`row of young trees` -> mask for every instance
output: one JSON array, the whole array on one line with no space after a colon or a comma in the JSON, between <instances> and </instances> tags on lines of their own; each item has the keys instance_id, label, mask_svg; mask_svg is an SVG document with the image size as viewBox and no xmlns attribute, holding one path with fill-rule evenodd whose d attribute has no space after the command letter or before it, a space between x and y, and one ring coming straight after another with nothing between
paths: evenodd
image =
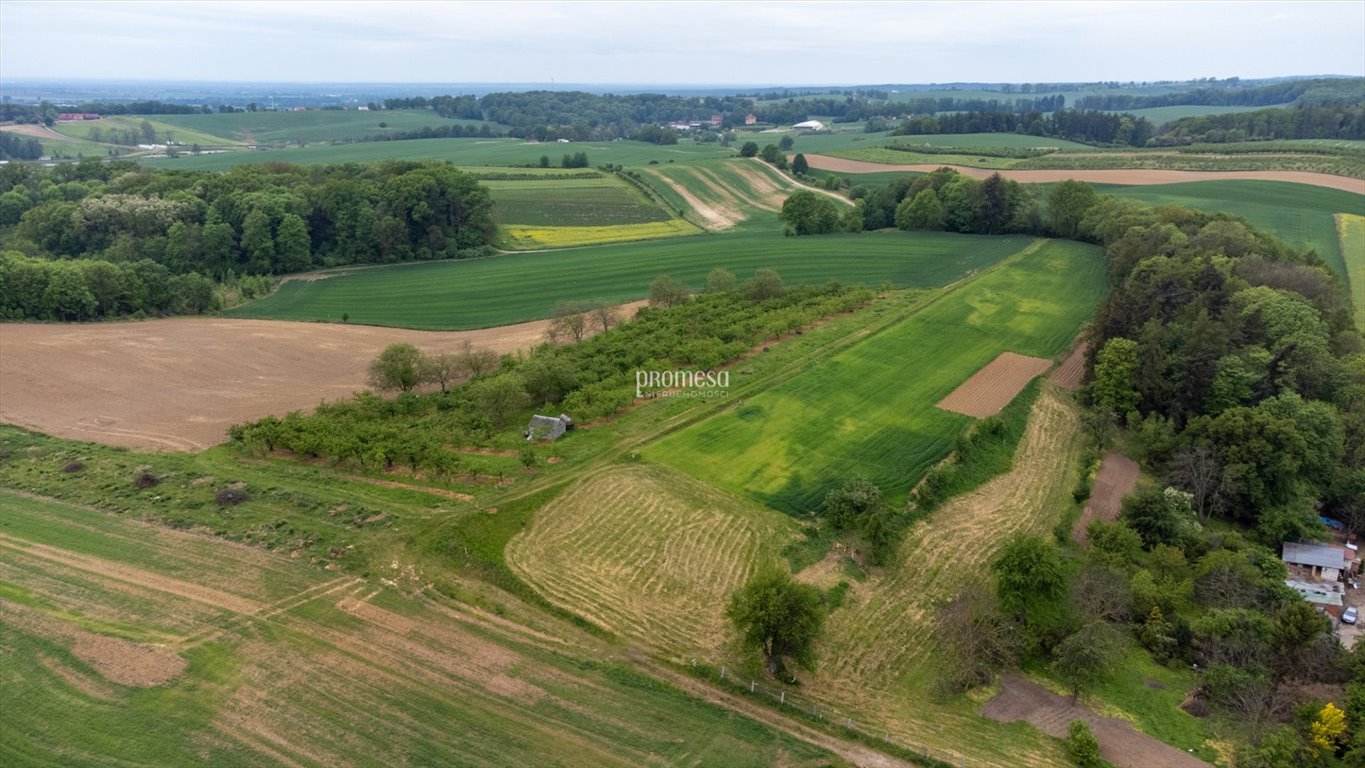
<instances>
[{"instance_id":1,"label":"row of young trees","mask_svg":"<svg viewBox=\"0 0 1365 768\"><path fill-rule=\"evenodd\" d=\"M232 274L273 275L348 264L464 257L483 254L494 234L489 193L474 177L442 162L300 167L277 164L240 166L226 173L149 170L128 162L102 162L94 159L46 170L12 164L0 169L0 240L8 248L39 259L75 259L124 264L149 260L178 275L198 274L221 280Z\"/></svg>"}]
</instances>

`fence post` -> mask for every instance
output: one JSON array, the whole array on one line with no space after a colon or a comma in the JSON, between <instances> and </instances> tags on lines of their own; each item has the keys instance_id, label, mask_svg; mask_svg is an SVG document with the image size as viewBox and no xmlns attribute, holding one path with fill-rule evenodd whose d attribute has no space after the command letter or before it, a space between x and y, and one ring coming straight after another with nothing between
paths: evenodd
<instances>
[{"instance_id":1,"label":"fence post","mask_svg":"<svg viewBox=\"0 0 1365 768\"><path fill-rule=\"evenodd\" d=\"M751 681L750 692L753 693L755 689L756 685L756 681L752 680Z\"/></svg>"},{"instance_id":2,"label":"fence post","mask_svg":"<svg viewBox=\"0 0 1365 768\"><path fill-rule=\"evenodd\" d=\"M725 679L725 668L723 665L720 670L720 679L723 680Z\"/></svg>"},{"instance_id":3,"label":"fence post","mask_svg":"<svg viewBox=\"0 0 1365 768\"><path fill-rule=\"evenodd\" d=\"M780 694L780 704L785 704L785 691L781 691Z\"/></svg>"}]
</instances>

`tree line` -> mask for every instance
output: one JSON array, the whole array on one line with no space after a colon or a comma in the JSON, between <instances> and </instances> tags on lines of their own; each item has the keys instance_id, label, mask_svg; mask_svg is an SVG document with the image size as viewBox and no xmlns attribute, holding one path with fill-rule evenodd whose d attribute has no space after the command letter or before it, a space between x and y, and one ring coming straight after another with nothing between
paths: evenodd
<instances>
[{"instance_id":1,"label":"tree line","mask_svg":"<svg viewBox=\"0 0 1365 768\"><path fill-rule=\"evenodd\" d=\"M7 132L0 132L0 160L36 160L43 156L43 148L41 142L35 138Z\"/></svg>"},{"instance_id":2,"label":"tree line","mask_svg":"<svg viewBox=\"0 0 1365 768\"><path fill-rule=\"evenodd\" d=\"M92 159L47 170L14 164L0 167L0 238L8 248L31 257L53 260L91 260L123 265L148 260L175 275L195 274L221 280L231 275L273 275L348 264L469 257L484 254L494 234L489 192L472 176L445 162L393 162L381 164L301 167L277 164L239 166L225 173L152 170L127 162L104 162ZM25 298L10 307L38 307L36 300ZM93 316L104 317L109 305L101 303ZM198 307L189 301L158 306Z\"/></svg>"},{"instance_id":3,"label":"tree line","mask_svg":"<svg viewBox=\"0 0 1365 768\"><path fill-rule=\"evenodd\" d=\"M967 112L908 118L893 130L893 135L929 135L941 133L1014 133L1062 139L1083 143L1102 145L1143 147L1156 134L1156 128L1147 118L1128 114L1119 115L1093 110L1062 110L1048 114L1037 111L1019 113L1003 111Z\"/></svg>"},{"instance_id":4,"label":"tree line","mask_svg":"<svg viewBox=\"0 0 1365 768\"><path fill-rule=\"evenodd\" d=\"M191 114L211 114L214 110L206 105L192 105L168 103L157 100L145 100L124 103L94 102L72 105L57 105L44 101L37 105L30 105L7 102L0 104L0 122L39 123L50 126L55 123L60 113L89 113L103 116L120 115Z\"/></svg>"},{"instance_id":5,"label":"tree line","mask_svg":"<svg viewBox=\"0 0 1365 768\"><path fill-rule=\"evenodd\" d=\"M1157 146L1169 146L1199 143L1214 143L1302 139L1365 140L1365 102L1353 104L1302 105L1287 109L1266 109L1247 112L1187 117L1165 124L1150 143Z\"/></svg>"}]
</instances>

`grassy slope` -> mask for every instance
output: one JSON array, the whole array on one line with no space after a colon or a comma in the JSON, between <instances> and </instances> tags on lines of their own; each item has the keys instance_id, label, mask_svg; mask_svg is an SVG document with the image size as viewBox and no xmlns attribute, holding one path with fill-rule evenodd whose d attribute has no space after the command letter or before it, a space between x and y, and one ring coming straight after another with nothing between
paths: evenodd
<instances>
[{"instance_id":1,"label":"grassy slope","mask_svg":"<svg viewBox=\"0 0 1365 768\"><path fill-rule=\"evenodd\" d=\"M1340 247L1344 262L1349 292L1353 306L1355 322L1358 328L1365 330L1365 216L1349 214L1338 214L1337 219Z\"/></svg>"},{"instance_id":2,"label":"grassy slope","mask_svg":"<svg viewBox=\"0 0 1365 768\"><path fill-rule=\"evenodd\" d=\"M1365 196L1342 191L1282 182L1230 180L1147 186L1096 186L1099 191L1156 205L1178 205L1194 209L1229 213L1244 217L1254 225L1276 235L1295 247L1315 250L1338 275L1345 277L1345 268L1333 217L1336 212L1363 214L1365 210Z\"/></svg>"},{"instance_id":3,"label":"grassy slope","mask_svg":"<svg viewBox=\"0 0 1365 768\"><path fill-rule=\"evenodd\" d=\"M97 128L107 131L111 129L126 130L139 130L144 120L152 125L157 135L157 142L165 142L168 134L179 144L188 145L196 143L206 146L222 146L239 144L238 141L174 123L161 119L168 116L118 116L102 118L98 120L56 124L52 128L62 134L81 139L89 139L92 131Z\"/></svg>"},{"instance_id":4,"label":"grassy slope","mask_svg":"<svg viewBox=\"0 0 1365 768\"><path fill-rule=\"evenodd\" d=\"M818 368L758 396L714 418L651 446L646 455L738 492L747 493L775 507L793 512L811 512L831 485L859 473L881 486L892 499L901 499L922 474L947 453L953 440L972 419L936 409L933 405L974 372L1005 350L1050 358L1061 351L1090 316L1104 289L1104 266L1096 248L1076 243L1052 240L998 270L974 280L908 320L836 356Z\"/></svg>"},{"instance_id":5,"label":"grassy slope","mask_svg":"<svg viewBox=\"0 0 1365 768\"><path fill-rule=\"evenodd\" d=\"M227 313L234 316L298 320L339 320L344 311L352 322L430 329L454 329L488 327L550 316L556 301L602 299L622 302L647 296L649 282L658 274L671 274L699 290L711 268L724 267L742 278L759 268L774 267L791 284L818 284L833 280L877 286L887 281L899 287L941 286L992 264L1019 249L1027 239L919 233L887 232L786 239L775 231L756 229L716 235L503 256L470 261L422 263L360 270L317 281L289 281L270 296Z\"/></svg>"},{"instance_id":6,"label":"grassy slope","mask_svg":"<svg viewBox=\"0 0 1365 768\"><path fill-rule=\"evenodd\" d=\"M1187 117L1245 112L1273 108L1283 108L1289 105L1283 104L1268 106L1222 106L1200 105L1183 105L1132 110L1114 110L1114 114L1132 114L1136 116L1145 117L1155 125L1160 126L1168 122Z\"/></svg>"},{"instance_id":7,"label":"grassy slope","mask_svg":"<svg viewBox=\"0 0 1365 768\"><path fill-rule=\"evenodd\" d=\"M517 224L541 226L598 226L645 223L670 219L669 214L647 200L640 193L614 177L604 176L596 179L497 180L482 182L491 190L494 201L494 219L500 224Z\"/></svg>"},{"instance_id":8,"label":"grassy slope","mask_svg":"<svg viewBox=\"0 0 1365 768\"><path fill-rule=\"evenodd\" d=\"M186 618L184 601L158 589L112 581L16 552L0 565L0 598L7 607L0 622L0 727L0 762L13 766L138 764L146 766L371 765L460 763L466 765L716 765L827 764L821 752L740 716L682 694L574 644L541 643L463 610L330 575L282 557L245 549L223 559L223 542L138 526L125 519L56 502L0 492L7 536L235 593L251 592L260 582L291 596L257 617ZM84 632L169 642L188 663L187 671L158 688L131 688L106 681L81 653L72 651L71 634ZM293 597L325 583L338 590ZM186 562L207 569L184 574L174 567Z\"/></svg>"},{"instance_id":9,"label":"grassy slope","mask_svg":"<svg viewBox=\"0 0 1365 768\"><path fill-rule=\"evenodd\" d=\"M639 166L654 160L664 164L671 159L684 160L733 156L736 150L723 148L716 144L693 144L685 142L670 147L634 141L567 143L537 143L511 139L422 139L391 142L370 142L333 146L321 145L264 151L227 153L194 158L190 157L147 161L147 166L202 170L225 170L244 163L282 162L305 164L433 159L450 161L460 165L535 165L543 154L557 165L565 153L586 152L592 166L610 163Z\"/></svg>"}]
</instances>

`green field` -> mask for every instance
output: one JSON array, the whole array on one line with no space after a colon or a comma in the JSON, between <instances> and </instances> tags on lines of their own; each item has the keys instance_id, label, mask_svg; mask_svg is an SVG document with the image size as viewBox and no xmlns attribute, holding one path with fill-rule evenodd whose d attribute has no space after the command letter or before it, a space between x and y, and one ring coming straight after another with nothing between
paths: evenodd
<instances>
[{"instance_id":1,"label":"green field","mask_svg":"<svg viewBox=\"0 0 1365 768\"><path fill-rule=\"evenodd\" d=\"M1104 263L1098 248L1068 241L1042 241L1019 257L953 291L913 317L832 358L823 365L744 402L711 419L647 448L646 456L792 513L813 512L827 489L857 473L877 483L891 498L901 500L924 472L946 454L955 438L973 419L936 409L933 405L1003 351L1050 358L1063 350L1091 315L1105 288Z\"/></svg>"},{"instance_id":2,"label":"green field","mask_svg":"<svg viewBox=\"0 0 1365 768\"><path fill-rule=\"evenodd\" d=\"M146 143L165 143L170 140L183 145L199 144L203 146L228 146L240 144L237 140L216 135L201 130L162 119L164 117L184 117L155 115L146 117L140 116L119 116L107 117L96 120L56 124L52 128L59 133L79 139L90 140L94 131L127 130L140 131L143 121L149 122L156 132L156 141Z\"/></svg>"},{"instance_id":3,"label":"green field","mask_svg":"<svg viewBox=\"0 0 1365 768\"><path fill-rule=\"evenodd\" d=\"M426 139L385 142L368 142L334 146L320 145L297 148L235 152L207 156L149 160L145 164L151 167L220 171L246 163L285 162L305 165L392 160L447 160L458 165L483 166L501 166L536 165L542 156L548 156L551 163L558 165L564 153L586 152L592 166L610 163L632 166L647 165L651 160L660 163L697 159L731 157L737 151L714 144L696 144L684 142L669 147L631 141L556 143L527 142L516 139Z\"/></svg>"},{"instance_id":4,"label":"green field","mask_svg":"<svg viewBox=\"0 0 1365 768\"><path fill-rule=\"evenodd\" d=\"M650 280L667 273L700 290L710 269L722 266L744 279L758 268L776 268L789 284L821 284L830 280L879 286L886 282L899 287L939 287L997 262L1026 245L1028 238L891 231L785 239L774 229L754 229L731 233L500 256L474 260L406 264L346 271L323 280L287 281L274 294L228 312L230 316L312 321L340 321L345 312L354 323L430 329L461 329L490 327L550 316L557 301L603 299L620 302L646 297Z\"/></svg>"},{"instance_id":5,"label":"green field","mask_svg":"<svg viewBox=\"0 0 1365 768\"><path fill-rule=\"evenodd\" d=\"M1337 214L1340 248L1343 257L1348 288L1351 299L1355 321L1358 328L1365 331L1365 216L1354 214Z\"/></svg>"},{"instance_id":6,"label":"green field","mask_svg":"<svg viewBox=\"0 0 1365 768\"><path fill-rule=\"evenodd\" d=\"M554 644L481 618L478 612L439 596L400 591L367 579L310 567L307 562L53 500L0 490L0 655L0 763L10 766L205 766L458 764L483 766L790 765L828 765L827 753L609 660L609 645L557 622Z\"/></svg>"},{"instance_id":7,"label":"green field","mask_svg":"<svg viewBox=\"0 0 1365 768\"><path fill-rule=\"evenodd\" d=\"M517 224L539 226L607 226L621 224L639 224L672 219L669 213L645 198L643 194L618 179L604 175L596 179L496 180L482 182L491 190L494 201L494 220L500 224Z\"/></svg>"},{"instance_id":8,"label":"green field","mask_svg":"<svg viewBox=\"0 0 1365 768\"><path fill-rule=\"evenodd\" d=\"M1285 182L1230 180L1147 186L1095 185L1098 191L1155 205L1177 205L1199 210L1228 213L1244 217L1255 226L1275 235L1296 248L1314 250L1344 280L1346 271L1333 214L1338 213L1365 214L1365 196L1343 191Z\"/></svg>"},{"instance_id":9,"label":"green field","mask_svg":"<svg viewBox=\"0 0 1365 768\"><path fill-rule=\"evenodd\" d=\"M1286 108L1287 104L1266 106L1222 106L1200 105L1183 105L1131 110L1110 110L1116 114L1132 114L1136 116L1145 117L1158 127L1168 122L1187 117L1235 113L1274 108Z\"/></svg>"},{"instance_id":10,"label":"green field","mask_svg":"<svg viewBox=\"0 0 1365 768\"><path fill-rule=\"evenodd\" d=\"M372 111L311 110L307 111L270 111L158 116L157 120L168 125L212 135L231 142L261 144L347 140L376 135L456 124L481 125L483 121L467 120L454 120L442 117L429 110L394 110Z\"/></svg>"}]
</instances>

